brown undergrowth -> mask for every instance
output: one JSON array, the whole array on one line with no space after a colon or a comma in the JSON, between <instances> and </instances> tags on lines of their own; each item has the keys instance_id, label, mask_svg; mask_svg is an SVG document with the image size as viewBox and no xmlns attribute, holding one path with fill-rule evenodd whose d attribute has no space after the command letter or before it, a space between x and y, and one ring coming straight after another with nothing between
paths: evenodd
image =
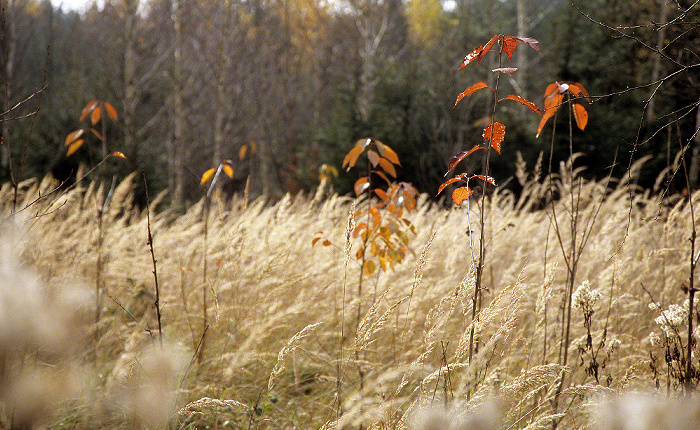
<instances>
[{"instance_id":1,"label":"brown undergrowth","mask_svg":"<svg viewBox=\"0 0 700 430\"><path fill-rule=\"evenodd\" d=\"M62 300L65 291L94 284L98 228L91 209L105 191L97 182L30 203L57 185L49 178L25 181L20 188L27 209L11 217L10 187L0 190L5 236L14 238L4 246L1 303L7 321L19 308L28 309L19 337L38 340L12 344L14 325L1 323L2 375L0 382L0 427L46 425L56 428L132 427L213 428L446 428L459 422L478 428L545 428L560 416L562 428L587 428L591 405L598 396L634 390L655 390L659 396L681 391L659 338L659 312L683 301L687 273L689 219L687 199L661 199L658 192L629 189L629 179L605 190L602 182L583 182L579 217L597 217L578 276L587 283L579 293L582 304L574 310L569 367L558 366L562 328L561 298L567 273L553 235L552 212L542 210L549 188L547 179L521 176L525 191L520 197L503 190L486 199L488 258L483 277L485 306L473 324L468 317L475 283L465 246L466 214L461 208L443 209L422 197L408 218L417 230L406 263L370 278L364 290L361 321L354 321L357 296L347 293L359 280L347 246L311 248L313 233L320 231L340 245L344 240L352 201L336 195L321 203L302 197L285 197L274 204L215 198L209 211L207 251L205 255L201 200L181 215L157 211L153 201L150 220L158 272L164 348L158 344L151 255L147 243L147 216L133 204L134 174L115 188L105 226L103 248L105 285L97 348L93 348L94 321L89 318L94 291L87 288ZM201 338L201 288L208 288L210 316L201 364L195 362ZM46 396L24 397L12 388L28 380L36 379L35 391ZM40 385L61 377L70 388L51 394ZM34 272L26 290L16 290L15 273ZM566 196L573 181L554 176L558 196ZM471 362L467 361L472 324L479 346ZM565 219L570 199L559 198L555 214ZM56 345L56 335L43 336L47 326L70 336ZM556 402L551 402L562 377L568 382ZM341 322L354 330L339 339ZM205 281L201 275L205 257L210 267ZM360 364L365 374L361 385L356 370ZM343 397L336 397L340 379Z\"/></svg>"}]
</instances>

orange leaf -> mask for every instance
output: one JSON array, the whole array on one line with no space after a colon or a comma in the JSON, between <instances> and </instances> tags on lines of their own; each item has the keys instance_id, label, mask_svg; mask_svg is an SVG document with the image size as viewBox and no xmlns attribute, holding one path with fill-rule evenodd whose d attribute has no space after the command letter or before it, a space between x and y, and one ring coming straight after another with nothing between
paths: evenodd
<instances>
[{"instance_id":1,"label":"orange leaf","mask_svg":"<svg viewBox=\"0 0 700 430\"><path fill-rule=\"evenodd\" d=\"M461 69L466 66L474 60L478 58L481 54L484 48L484 46L483 45L476 48L467 55L460 66L459 69Z\"/></svg>"},{"instance_id":2,"label":"orange leaf","mask_svg":"<svg viewBox=\"0 0 700 430\"><path fill-rule=\"evenodd\" d=\"M484 88L488 88L488 85L484 82L479 82L465 89L465 91L459 94L456 101L455 100L455 105L461 101L461 99L479 90Z\"/></svg>"},{"instance_id":3,"label":"orange leaf","mask_svg":"<svg viewBox=\"0 0 700 430\"><path fill-rule=\"evenodd\" d=\"M225 174L230 178L233 178L234 174L234 171L230 164L226 163L225 162L222 166L222 169Z\"/></svg>"},{"instance_id":4,"label":"orange leaf","mask_svg":"<svg viewBox=\"0 0 700 430\"><path fill-rule=\"evenodd\" d=\"M375 167L378 165L380 156L376 152L372 150L368 150L368 158L373 167Z\"/></svg>"},{"instance_id":5,"label":"orange leaf","mask_svg":"<svg viewBox=\"0 0 700 430\"><path fill-rule=\"evenodd\" d=\"M102 109L98 106L96 106L93 110L90 116L91 122L92 125L98 124L96 123L100 121L102 114Z\"/></svg>"},{"instance_id":6,"label":"orange leaf","mask_svg":"<svg viewBox=\"0 0 700 430\"><path fill-rule=\"evenodd\" d=\"M518 69L516 68L495 68L497 69L492 69L492 72L504 73L512 77L517 73Z\"/></svg>"},{"instance_id":7,"label":"orange leaf","mask_svg":"<svg viewBox=\"0 0 700 430\"><path fill-rule=\"evenodd\" d=\"M502 39L501 43L501 47L504 53L506 53L509 59L512 59L512 54L515 49L516 48L518 43L518 39L514 37L510 36L507 36Z\"/></svg>"},{"instance_id":8,"label":"orange leaf","mask_svg":"<svg viewBox=\"0 0 700 430\"><path fill-rule=\"evenodd\" d=\"M473 176L480 179L486 182L490 183L495 186L496 184L494 178L490 176L480 175L482 174L478 174Z\"/></svg>"},{"instance_id":9,"label":"orange leaf","mask_svg":"<svg viewBox=\"0 0 700 430\"><path fill-rule=\"evenodd\" d=\"M321 237L316 237L312 240L311 245L312 243L312 248L320 239L321 241Z\"/></svg>"},{"instance_id":10,"label":"orange leaf","mask_svg":"<svg viewBox=\"0 0 700 430\"><path fill-rule=\"evenodd\" d=\"M81 147L84 142L84 140L83 139L79 139L70 144L66 155L67 157L71 155L75 152Z\"/></svg>"},{"instance_id":11,"label":"orange leaf","mask_svg":"<svg viewBox=\"0 0 700 430\"><path fill-rule=\"evenodd\" d=\"M454 177L446 181L442 184L439 187L437 195L439 195L444 189L445 188L451 184L460 181L464 181L464 174L462 174Z\"/></svg>"},{"instance_id":12,"label":"orange leaf","mask_svg":"<svg viewBox=\"0 0 700 430\"><path fill-rule=\"evenodd\" d=\"M122 152L116 151L111 154L111 156L113 156L125 159L127 158Z\"/></svg>"},{"instance_id":13,"label":"orange leaf","mask_svg":"<svg viewBox=\"0 0 700 430\"><path fill-rule=\"evenodd\" d=\"M470 188L466 187L461 187L454 190L452 196L453 201L456 205L460 205L463 201L467 199L471 196L471 192Z\"/></svg>"},{"instance_id":14,"label":"orange leaf","mask_svg":"<svg viewBox=\"0 0 700 430\"><path fill-rule=\"evenodd\" d=\"M248 149L248 145L244 144L243 144L239 150L239 160L244 160L246 157Z\"/></svg>"},{"instance_id":15,"label":"orange leaf","mask_svg":"<svg viewBox=\"0 0 700 430\"><path fill-rule=\"evenodd\" d=\"M80 121L84 120L87 116L98 104L98 103L95 99L87 104L81 112Z\"/></svg>"},{"instance_id":16,"label":"orange leaf","mask_svg":"<svg viewBox=\"0 0 700 430\"><path fill-rule=\"evenodd\" d=\"M374 190L375 194L382 200L385 202L389 202L391 200L390 199L386 192L383 190L379 188L375 189Z\"/></svg>"},{"instance_id":17,"label":"orange leaf","mask_svg":"<svg viewBox=\"0 0 700 430\"><path fill-rule=\"evenodd\" d=\"M83 129L79 129L81 130L76 130L68 134L65 140L65 146L69 146L70 144L74 142L78 139L83 135L84 131Z\"/></svg>"},{"instance_id":18,"label":"orange leaf","mask_svg":"<svg viewBox=\"0 0 700 430\"><path fill-rule=\"evenodd\" d=\"M580 130L584 130L587 124L588 120L588 114L585 108L581 105L577 103L574 103L573 106L574 117L577 125Z\"/></svg>"},{"instance_id":19,"label":"orange leaf","mask_svg":"<svg viewBox=\"0 0 700 430\"><path fill-rule=\"evenodd\" d=\"M106 112L108 116L111 120L117 120L118 117L116 109L109 103L108 102L104 102L104 107Z\"/></svg>"},{"instance_id":20,"label":"orange leaf","mask_svg":"<svg viewBox=\"0 0 700 430\"><path fill-rule=\"evenodd\" d=\"M488 141L490 141L491 146L500 156L501 150L501 143L503 142L505 134L505 125L499 122L493 122L493 129L490 123L484 130L483 134L483 138Z\"/></svg>"},{"instance_id":21,"label":"orange leaf","mask_svg":"<svg viewBox=\"0 0 700 430\"><path fill-rule=\"evenodd\" d=\"M90 131L100 140L104 140L102 135L94 128L90 128Z\"/></svg>"},{"instance_id":22,"label":"orange leaf","mask_svg":"<svg viewBox=\"0 0 700 430\"><path fill-rule=\"evenodd\" d=\"M544 126L548 120L549 118L553 117L556 112L557 108L552 108L554 109L547 109L541 119L538 128L536 136L536 139L540 134Z\"/></svg>"},{"instance_id":23,"label":"orange leaf","mask_svg":"<svg viewBox=\"0 0 700 430\"><path fill-rule=\"evenodd\" d=\"M535 104L529 101L518 95L508 95L508 96L504 98L499 100L499 102L503 100L513 100L522 104L527 107L541 116L542 114Z\"/></svg>"},{"instance_id":24,"label":"orange leaf","mask_svg":"<svg viewBox=\"0 0 700 430\"><path fill-rule=\"evenodd\" d=\"M354 230L353 231L352 236L356 238L362 230L366 229L367 228L367 224L364 222L357 224Z\"/></svg>"},{"instance_id":25,"label":"orange leaf","mask_svg":"<svg viewBox=\"0 0 700 430\"><path fill-rule=\"evenodd\" d=\"M503 36L495 35L485 44L482 50L479 54L479 58L478 62L480 63L485 56L491 49L491 48L498 39Z\"/></svg>"},{"instance_id":26,"label":"orange leaf","mask_svg":"<svg viewBox=\"0 0 700 430\"><path fill-rule=\"evenodd\" d=\"M389 146L378 141L375 141L381 155L386 158L392 163L396 165L401 165L398 157L395 151L389 147Z\"/></svg>"},{"instance_id":27,"label":"orange leaf","mask_svg":"<svg viewBox=\"0 0 700 430\"><path fill-rule=\"evenodd\" d=\"M380 158L379 160L379 164L384 171L393 177L396 178L397 174L394 166L391 162L384 158Z\"/></svg>"},{"instance_id":28,"label":"orange leaf","mask_svg":"<svg viewBox=\"0 0 700 430\"><path fill-rule=\"evenodd\" d=\"M387 184L387 185L391 185L391 182L387 176L382 172L378 170L374 170L373 173L374 173L381 177Z\"/></svg>"},{"instance_id":29,"label":"orange leaf","mask_svg":"<svg viewBox=\"0 0 700 430\"><path fill-rule=\"evenodd\" d=\"M569 89L573 94L577 96L581 94L590 102L590 97L588 92L587 91L580 83L575 82L569 84Z\"/></svg>"},{"instance_id":30,"label":"orange leaf","mask_svg":"<svg viewBox=\"0 0 700 430\"><path fill-rule=\"evenodd\" d=\"M200 185L202 185L208 181L216 171L216 168L210 168L204 172L200 180Z\"/></svg>"},{"instance_id":31,"label":"orange leaf","mask_svg":"<svg viewBox=\"0 0 700 430\"><path fill-rule=\"evenodd\" d=\"M484 149L478 145L474 145L470 150L461 152L452 157L449 163L448 170L445 174L444 176L448 176L447 175L454 167L454 166L460 162L469 155L479 149Z\"/></svg>"},{"instance_id":32,"label":"orange leaf","mask_svg":"<svg viewBox=\"0 0 700 430\"><path fill-rule=\"evenodd\" d=\"M332 243L327 239L325 239L322 243L322 245L327 247L328 246L332 245Z\"/></svg>"},{"instance_id":33,"label":"orange leaf","mask_svg":"<svg viewBox=\"0 0 700 430\"><path fill-rule=\"evenodd\" d=\"M360 177L355 183L353 188L356 194L357 197L369 187L368 177Z\"/></svg>"},{"instance_id":34,"label":"orange leaf","mask_svg":"<svg viewBox=\"0 0 700 430\"><path fill-rule=\"evenodd\" d=\"M350 168L354 167L360 154L363 152L365 147L358 143L358 144L349 151L346 155L343 161L342 168L346 167L346 164Z\"/></svg>"}]
</instances>

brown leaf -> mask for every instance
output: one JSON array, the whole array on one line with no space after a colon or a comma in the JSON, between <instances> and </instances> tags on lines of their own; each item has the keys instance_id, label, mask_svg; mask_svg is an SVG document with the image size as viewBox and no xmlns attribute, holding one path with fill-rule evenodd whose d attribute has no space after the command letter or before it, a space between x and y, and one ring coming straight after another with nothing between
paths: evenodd
<instances>
[{"instance_id":1,"label":"brown leaf","mask_svg":"<svg viewBox=\"0 0 700 430\"><path fill-rule=\"evenodd\" d=\"M488 85L484 82L479 82L465 89L465 91L459 94L455 102L455 107L460 100L461 102L461 99L479 90L484 88L488 88Z\"/></svg>"},{"instance_id":2,"label":"brown leaf","mask_svg":"<svg viewBox=\"0 0 700 430\"><path fill-rule=\"evenodd\" d=\"M367 154L370 162L373 167L376 167L379 163L380 158L376 151L370 150L368 150Z\"/></svg>"},{"instance_id":3,"label":"brown leaf","mask_svg":"<svg viewBox=\"0 0 700 430\"><path fill-rule=\"evenodd\" d=\"M539 52L539 43L536 39L528 37L524 37L520 36L522 37L516 37L518 40L527 44L537 51Z\"/></svg>"},{"instance_id":4,"label":"brown leaf","mask_svg":"<svg viewBox=\"0 0 700 430\"><path fill-rule=\"evenodd\" d=\"M512 77L517 73L518 69L516 68L495 68L497 69L492 69L492 72L503 73L507 74L507 75Z\"/></svg>"},{"instance_id":5,"label":"brown leaf","mask_svg":"<svg viewBox=\"0 0 700 430\"><path fill-rule=\"evenodd\" d=\"M461 187L454 190L452 196L453 201L456 205L460 205L463 201L467 199L471 196L471 192L470 188L466 187Z\"/></svg>"},{"instance_id":6,"label":"brown leaf","mask_svg":"<svg viewBox=\"0 0 700 430\"><path fill-rule=\"evenodd\" d=\"M484 149L478 145L474 145L470 150L461 152L457 154L451 158L448 166L448 170L444 176L448 176L447 175L454 167L454 166L460 162L469 155L479 149Z\"/></svg>"}]
</instances>

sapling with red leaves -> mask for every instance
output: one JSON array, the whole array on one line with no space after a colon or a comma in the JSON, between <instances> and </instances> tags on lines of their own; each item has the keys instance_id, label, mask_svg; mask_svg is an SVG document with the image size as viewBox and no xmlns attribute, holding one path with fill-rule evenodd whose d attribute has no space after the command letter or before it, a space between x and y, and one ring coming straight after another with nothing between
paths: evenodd
<instances>
[{"instance_id":1,"label":"sapling with red leaves","mask_svg":"<svg viewBox=\"0 0 700 430\"><path fill-rule=\"evenodd\" d=\"M496 185L494 178L490 174L490 159L492 150L501 155L501 145L505 139L505 124L496 120L497 109L500 103L509 100L520 103L539 115L542 115L535 104L518 95L509 94L501 99L499 93L501 75L505 74L512 77L517 73L517 68L503 67L503 53L511 60L514 50L523 42L539 52L539 44L537 40L527 37L518 37L499 35L494 35L486 44L478 47L470 52L464 59L459 68L463 68L475 61L479 64L490 52L498 56L499 66L491 71L497 74L494 88L490 87L486 82L479 82L467 87L456 99L455 106L464 98L480 90L489 89L493 94L493 109L490 116L490 120L484 129L482 135L483 141L474 144L472 148L458 153L451 158L446 176L463 160L468 156L478 151L482 151L484 159L485 171L481 174L464 173L458 174L444 182L438 189L438 195L448 186L459 183L462 185L452 191L452 200L458 206L467 201L467 218L470 230L469 242L472 259L472 269L475 275L475 288L472 300L472 321L476 319L481 306L482 292L484 288L482 276L485 262L486 249L485 240L485 220L486 184ZM472 239L469 215L469 200L472 195L471 179L483 182L483 191L481 195L480 226L480 234L478 260L474 257L474 248ZM470 363L475 349L473 325L470 336L469 357Z\"/></svg>"}]
</instances>

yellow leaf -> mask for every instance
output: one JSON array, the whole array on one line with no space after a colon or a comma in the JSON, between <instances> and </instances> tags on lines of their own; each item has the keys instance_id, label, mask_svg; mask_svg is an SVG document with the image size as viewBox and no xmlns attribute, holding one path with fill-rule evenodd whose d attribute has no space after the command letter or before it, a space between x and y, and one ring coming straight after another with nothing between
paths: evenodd
<instances>
[{"instance_id":1,"label":"yellow leaf","mask_svg":"<svg viewBox=\"0 0 700 430\"><path fill-rule=\"evenodd\" d=\"M248 149L248 145L245 144L241 146L241 147L239 150L239 160L244 160L246 157Z\"/></svg>"},{"instance_id":2,"label":"yellow leaf","mask_svg":"<svg viewBox=\"0 0 700 430\"><path fill-rule=\"evenodd\" d=\"M211 168L207 170L203 173L203 174L200 181L200 185L202 185L208 181L215 172L216 170L215 168Z\"/></svg>"},{"instance_id":3,"label":"yellow leaf","mask_svg":"<svg viewBox=\"0 0 700 430\"><path fill-rule=\"evenodd\" d=\"M68 134L65 140L65 146L68 146L77 140L83 135L84 131L85 130L81 129L72 132Z\"/></svg>"},{"instance_id":4,"label":"yellow leaf","mask_svg":"<svg viewBox=\"0 0 700 430\"><path fill-rule=\"evenodd\" d=\"M384 158L379 158L379 163L383 170L390 175L395 178L396 178L396 171L393 164L388 160Z\"/></svg>"},{"instance_id":5,"label":"yellow leaf","mask_svg":"<svg viewBox=\"0 0 700 430\"><path fill-rule=\"evenodd\" d=\"M368 276L372 275L376 269L376 265L373 261L369 260L365 262L363 267L365 275Z\"/></svg>"},{"instance_id":6,"label":"yellow leaf","mask_svg":"<svg viewBox=\"0 0 700 430\"><path fill-rule=\"evenodd\" d=\"M234 172L233 168L228 164L223 164L222 168L224 172L229 178L233 178Z\"/></svg>"},{"instance_id":7,"label":"yellow leaf","mask_svg":"<svg viewBox=\"0 0 700 430\"><path fill-rule=\"evenodd\" d=\"M105 111L107 112L108 117L112 120L117 120L118 117L116 109L109 103L108 102L104 102Z\"/></svg>"},{"instance_id":8,"label":"yellow leaf","mask_svg":"<svg viewBox=\"0 0 700 430\"><path fill-rule=\"evenodd\" d=\"M358 144L351 149L346 155L343 161L342 165L343 169L347 165L348 168L353 168L360 154L364 151L364 147L360 144Z\"/></svg>"},{"instance_id":9,"label":"yellow leaf","mask_svg":"<svg viewBox=\"0 0 700 430\"><path fill-rule=\"evenodd\" d=\"M79 139L71 143L69 147L66 155L67 157L71 155L75 152L81 147L84 142L84 140L83 139Z\"/></svg>"}]
</instances>

